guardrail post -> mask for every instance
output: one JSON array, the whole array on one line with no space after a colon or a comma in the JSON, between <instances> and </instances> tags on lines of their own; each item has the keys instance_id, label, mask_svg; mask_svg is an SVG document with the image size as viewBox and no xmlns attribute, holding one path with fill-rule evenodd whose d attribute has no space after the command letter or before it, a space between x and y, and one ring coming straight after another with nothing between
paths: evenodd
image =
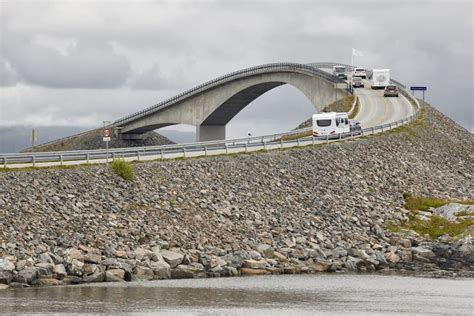
<instances>
[{"instance_id":1,"label":"guardrail post","mask_svg":"<svg viewBox=\"0 0 474 316\"><path fill-rule=\"evenodd\" d=\"M327 133L326 138L326 143L330 142L329 141L329 136Z\"/></svg>"},{"instance_id":2,"label":"guardrail post","mask_svg":"<svg viewBox=\"0 0 474 316\"><path fill-rule=\"evenodd\" d=\"M374 127L371 128L372 132L372 136L375 132L374 129Z\"/></svg>"},{"instance_id":3,"label":"guardrail post","mask_svg":"<svg viewBox=\"0 0 474 316\"><path fill-rule=\"evenodd\" d=\"M90 159L90 155L91 154L87 153L86 158L86 163L89 164Z\"/></svg>"},{"instance_id":4,"label":"guardrail post","mask_svg":"<svg viewBox=\"0 0 474 316\"><path fill-rule=\"evenodd\" d=\"M137 160L140 161L140 151L137 151Z\"/></svg>"},{"instance_id":5,"label":"guardrail post","mask_svg":"<svg viewBox=\"0 0 474 316\"><path fill-rule=\"evenodd\" d=\"M208 154L207 146L204 147L205 155L206 157Z\"/></svg>"},{"instance_id":6,"label":"guardrail post","mask_svg":"<svg viewBox=\"0 0 474 316\"><path fill-rule=\"evenodd\" d=\"M389 123L389 124L389 128L391 131L392 127L391 123Z\"/></svg>"},{"instance_id":7,"label":"guardrail post","mask_svg":"<svg viewBox=\"0 0 474 316\"><path fill-rule=\"evenodd\" d=\"M115 159L115 153L116 152L112 153L112 161L116 160Z\"/></svg>"},{"instance_id":8,"label":"guardrail post","mask_svg":"<svg viewBox=\"0 0 474 316\"><path fill-rule=\"evenodd\" d=\"M263 140L263 139L262 137L262 142L264 149L265 151L266 149L266 144Z\"/></svg>"},{"instance_id":9,"label":"guardrail post","mask_svg":"<svg viewBox=\"0 0 474 316\"><path fill-rule=\"evenodd\" d=\"M228 146L229 145L225 144L225 153L227 156L228 152Z\"/></svg>"},{"instance_id":10,"label":"guardrail post","mask_svg":"<svg viewBox=\"0 0 474 316\"><path fill-rule=\"evenodd\" d=\"M283 148L283 137L281 137L280 140L280 146L282 150Z\"/></svg>"},{"instance_id":11,"label":"guardrail post","mask_svg":"<svg viewBox=\"0 0 474 316\"><path fill-rule=\"evenodd\" d=\"M312 140L312 144L314 147L315 143L315 139L313 135Z\"/></svg>"},{"instance_id":12,"label":"guardrail post","mask_svg":"<svg viewBox=\"0 0 474 316\"><path fill-rule=\"evenodd\" d=\"M186 150L184 146L182 150L183 150L183 158L186 158Z\"/></svg>"},{"instance_id":13,"label":"guardrail post","mask_svg":"<svg viewBox=\"0 0 474 316\"><path fill-rule=\"evenodd\" d=\"M381 126L381 131L384 132L383 127L383 123Z\"/></svg>"},{"instance_id":14,"label":"guardrail post","mask_svg":"<svg viewBox=\"0 0 474 316\"><path fill-rule=\"evenodd\" d=\"M160 149L160 152L161 160L165 159L164 158L163 149Z\"/></svg>"},{"instance_id":15,"label":"guardrail post","mask_svg":"<svg viewBox=\"0 0 474 316\"><path fill-rule=\"evenodd\" d=\"M7 157L4 157L3 160L4 168L8 167L7 166Z\"/></svg>"},{"instance_id":16,"label":"guardrail post","mask_svg":"<svg viewBox=\"0 0 474 316\"><path fill-rule=\"evenodd\" d=\"M297 138L297 145L299 148L300 144L300 138Z\"/></svg>"},{"instance_id":17,"label":"guardrail post","mask_svg":"<svg viewBox=\"0 0 474 316\"><path fill-rule=\"evenodd\" d=\"M60 159L60 164L62 167L63 163L63 156L61 155L59 155Z\"/></svg>"},{"instance_id":18,"label":"guardrail post","mask_svg":"<svg viewBox=\"0 0 474 316\"><path fill-rule=\"evenodd\" d=\"M32 155L32 164L34 169L36 164L35 160L36 160L34 155L33 157Z\"/></svg>"}]
</instances>

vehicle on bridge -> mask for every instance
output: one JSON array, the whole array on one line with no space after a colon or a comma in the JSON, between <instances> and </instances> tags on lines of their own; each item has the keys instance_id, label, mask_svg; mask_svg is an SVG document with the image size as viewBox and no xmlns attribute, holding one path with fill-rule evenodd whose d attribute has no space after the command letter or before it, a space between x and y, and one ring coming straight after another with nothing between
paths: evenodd
<instances>
[{"instance_id":1,"label":"vehicle on bridge","mask_svg":"<svg viewBox=\"0 0 474 316\"><path fill-rule=\"evenodd\" d=\"M398 97L399 95L399 90L397 86L393 85L387 85L384 91L384 97Z\"/></svg>"},{"instance_id":2,"label":"vehicle on bridge","mask_svg":"<svg viewBox=\"0 0 474 316\"><path fill-rule=\"evenodd\" d=\"M333 75L345 80L347 79L346 71L346 67L344 66L333 66Z\"/></svg>"},{"instance_id":3,"label":"vehicle on bridge","mask_svg":"<svg viewBox=\"0 0 474 316\"><path fill-rule=\"evenodd\" d=\"M313 137L328 136L338 136L343 133L350 133L350 126L347 112L336 113L338 112L330 112L326 113L313 114L312 118Z\"/></svg>"},{"instance_id":4,"label":"vehicle on bridge","mask_svg":"<svg viewBox=\"0 0 474 316\"><path fill-rule=\"evenodd\" d=\"M352 77L351 80L352 87L356 88L357 87L364 87L364 83L361 77Z\"/></svg>"},{"instance_id":5,"label":"vehicle on bridge","mask_svg":"<svg viewBox=\"0 0 474 316\"><path fill-rule=\"evenodd\" d=\"M390 69L373 69L372 74L372 83L371 88L374 89L382 89L389 85L390 81Z\"/></svg>"},{"instance_id":6,"label":"vehicle on bridge","mask_svg":"<svg viewBox=\"0 0 474 316\"><path fill-rule=\"evenodd\" d=\"M368 78L367 77L367 74L365 69L364 68L360 68L356 67L353 71L352 73L352 77L360 77L364 79Z\"/></svg>"}]
</instances>

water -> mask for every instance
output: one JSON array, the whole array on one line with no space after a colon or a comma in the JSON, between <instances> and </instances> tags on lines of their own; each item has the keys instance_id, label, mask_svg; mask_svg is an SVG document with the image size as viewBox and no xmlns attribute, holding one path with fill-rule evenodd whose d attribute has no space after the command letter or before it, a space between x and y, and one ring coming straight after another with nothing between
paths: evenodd
<instances>
[{"instance_id":1,"label":"water","mask_svg":"<svg viewBox=\"0 0 474 316\"><path fill-rule=\"evenodd\" d=\"M118 314L127 313L139 315L224 315L310 315L343 314L350 315L389 314L474 315L474 279L440 279L376 275L349 275L323 274L314 275L278 276L177 280L119 283L105 283L90 285L19 289L11 289L0 291L0 314L23 314L27 313L44 314L68 314L73 313L92 314Z\"/></svg>"}]
</instances>

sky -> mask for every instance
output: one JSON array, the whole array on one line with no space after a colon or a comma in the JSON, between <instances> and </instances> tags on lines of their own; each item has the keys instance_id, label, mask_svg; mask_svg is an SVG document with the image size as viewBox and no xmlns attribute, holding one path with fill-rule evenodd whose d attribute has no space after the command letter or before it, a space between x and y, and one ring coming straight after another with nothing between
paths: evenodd
<instances>
[{"instance_id":1,"label":"sky","mask_svg":"<svg viewBox=\"0 0 474 316\"><path fill-rule=\"evenodd\" d=\"M86 128L96 127L152 105L201 83L233 71L261 64L285 61L303 63L331 61L350 63L352 47L362 52L363 56L355 58L355 64L368 68L391 68L392 77L409 85L427 85L426 97L431 104L470 131L474 132L473 79L473 1L317 1L118 1L0 1L0 127L19 126L78 126ZM288 84L264 94L248 106L227 125L227 137L243 137L249 132L255 135L286 131L295 127L314 112L312 105L300 91ZM194 131L195 126L168 126L167 130Z\"/></svg>"}]
</instances>

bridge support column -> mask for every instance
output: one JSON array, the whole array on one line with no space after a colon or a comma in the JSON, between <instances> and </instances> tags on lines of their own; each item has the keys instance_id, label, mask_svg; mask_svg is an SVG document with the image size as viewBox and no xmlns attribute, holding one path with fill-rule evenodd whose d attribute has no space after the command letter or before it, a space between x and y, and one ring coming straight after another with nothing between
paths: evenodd
<instances>
[{"instance_id":1,"label":"bridge support column","mask_svg":"<svg viewBox=\"0 0 474 316\"><path fill-rule=\"evenodd\" d=\"M198 125L196 129L196 141L200 142L205 141L221 140L225 139L225 125Z\"/></svg>"}]
</instances>

